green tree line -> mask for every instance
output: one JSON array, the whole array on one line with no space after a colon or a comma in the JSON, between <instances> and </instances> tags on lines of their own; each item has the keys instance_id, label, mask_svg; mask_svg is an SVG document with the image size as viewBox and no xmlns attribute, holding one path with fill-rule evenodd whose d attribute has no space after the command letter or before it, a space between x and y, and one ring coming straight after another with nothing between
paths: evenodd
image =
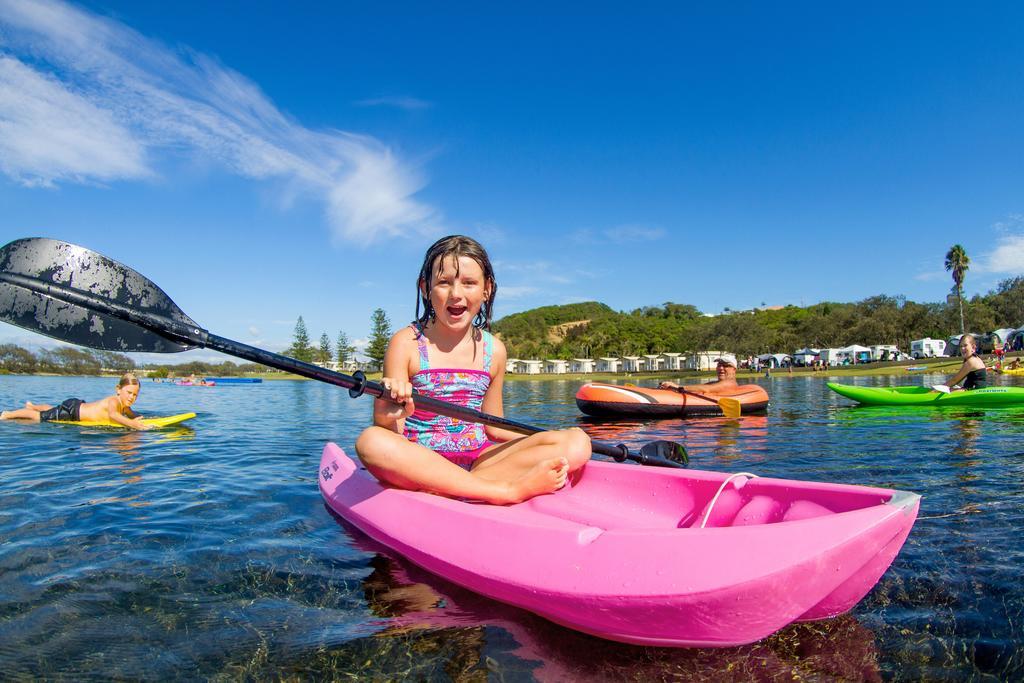
<instances>
[{"instance_id":1,"label":"green tree line","mask_svg":"<svg viewBox=\"0 0 1024 683\"><path fill-rule=\"evenodd\" d=\"M136 363L126 355L114 352L88 350L71 347L63 347L55 349L44 349L34 352L13 344L0 344L0 370L10 373L28 374L39 373L83 375L98 375L105 370L120 373L136 370Z\"/></svg>"},{"instance_id":2,"label":"green tree line","mask_svg":"<svg viewBox=\"0 0 1024 683\"><path fill-rule=\"evenodd\" d=\"M727 350L746 355L774 352L790 353L801 347L839 347L851 344L893 344L908 352L911 340L926 337L945 338L960 331L960 303L917 303L900 296L877 295L855 303L825 302L805 307L787 306L778 310L758 310L726 313L709 318L689 304L668 303L619 313L603 304L594 302L544 307L504 317L493 325L495 332L501 335L511 358L559 358L617 356L649 353ZM998 328L1024 326L1024 276L1001 281L995 290L962 302L966 330L984 334Z\"/></svg>"},{"instance_id":3,"label":"green tree line","mask_svg":"<svg viewBox=\"0 0 1024 683\"><path fill-rule=\"evenodd\" d=\"M35 374L99 375L105 372L114 373L134 372L140 369L133 359L121 353L83 349L74 347L63 347L56 349L44 349L34 352L13 344L0 344L0 373ZM240 364L229 361L218 363L192 361L180 364L150 364L144 367L150 376L165 377L172 375L182 376L192 374L203 376L232 376L267 371L264 366L253 363Z\"/></svg>"},{"instance_id":4,"label":"green tree line","mask_svg":"<svg viewBox=\"0 0 1024 683\"><path fill-rule=\"evenodd\" d=\"M293 334L293 343L284 353L294 358L305 362L326 364L336 359L339 363L343 363L353 356L355 349L344 331L339 331L338 335L333 344L327 333L322 333L316 346L311 344L308 331L302 316L300 315L297 320Z\"/></svg>"}]
</instances>

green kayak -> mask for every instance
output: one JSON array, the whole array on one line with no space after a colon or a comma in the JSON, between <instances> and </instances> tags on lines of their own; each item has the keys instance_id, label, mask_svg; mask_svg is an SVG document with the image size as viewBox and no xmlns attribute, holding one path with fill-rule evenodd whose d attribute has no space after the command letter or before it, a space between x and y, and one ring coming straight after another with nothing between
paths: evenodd
<instances>
[{"instance_id":1,"label":"green kayak","mask_svg":"<svg viewBox=\"0 0 1024 683\"><path fill-rule=\"evenodd\" d=\"M828 387L840 395L866 405L937 406L959 406L992 407L1024 406L1024 387L992 387L967 391L955 391L947 394L922 386L870 387L853 386L829 382Z\"/></svg>"}]
</instances>

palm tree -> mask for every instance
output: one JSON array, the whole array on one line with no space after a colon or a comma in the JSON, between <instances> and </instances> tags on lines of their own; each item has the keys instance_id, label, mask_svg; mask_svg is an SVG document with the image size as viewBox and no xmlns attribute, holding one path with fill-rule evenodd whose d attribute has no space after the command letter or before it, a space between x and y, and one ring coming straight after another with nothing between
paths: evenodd
<instances>
[{"instance_id":1,"label":"palm tree","mask_svg":"<svg viewBox=\"0 0 1024 683\"><path fill-rule=\"evenodd\" d=\"M959 305L961 325L961 334L965 333L964 319L963 314L963 283L965 274L969 267L970 260L962 246L956 243L947 253L945 257L945 269L952 272L952 276L956 287Z\"/></svg>"}]
</instances>

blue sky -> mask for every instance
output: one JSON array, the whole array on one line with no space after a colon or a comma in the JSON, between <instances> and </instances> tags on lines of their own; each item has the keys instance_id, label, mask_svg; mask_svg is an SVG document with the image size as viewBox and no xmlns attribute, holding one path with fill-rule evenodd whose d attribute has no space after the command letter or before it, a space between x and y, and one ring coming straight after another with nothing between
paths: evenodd
<instances>
[{"instance_id":1,"label":"blue sky","mask_svg":"<svg viewBox=\"0 0 1024 683\"><path fill-rule=\"evenodd\" d=\"M298 314L312 333L367 338L372 310L383 307L395 327L412 318L419 261L433 238L455 232L474 235L488 248L497 268L499 316L543 305L597 299L621 311L675 300L711 313L767 305L859 300L880 293L940 302L952 283L941 262L948 247L961 242L972 259L965 290L971 295L1024 272L1024 49L1019 38L1024 8L1011 4L974 11L961 5L869 3L840 7L801 3L692 7L678 3L518 5L515 12L472 4L437 7L423 4L198 2L155 3L0 0L0 242L32 235L73 241L122 261L156 281L195 320L217 334L278 351L288 345ZM42 338L0 323L0 342L45 343Z\"/></svg>"}]
</instances>

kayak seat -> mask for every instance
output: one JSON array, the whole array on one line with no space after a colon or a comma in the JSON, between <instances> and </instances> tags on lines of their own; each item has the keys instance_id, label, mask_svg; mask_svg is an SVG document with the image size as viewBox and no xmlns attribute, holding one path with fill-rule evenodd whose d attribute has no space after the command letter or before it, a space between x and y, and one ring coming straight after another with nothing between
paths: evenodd
<instances>
[{"instance_id":1,"label":"kayak seat","mask_svg":"<svg viewBox=\"0 0 1024 683\"><path fill-rule=\"evenodd\" d=\"M745 526L769 524L780 521L783 517L784 504L774 497L763 495L755 495L740 508L733 520L732 526Z\"/></svg>"},{"instance_id":2,"label":"kayak seat","mask_svg":"<svg viewBox=\"0 0 1024 683\"><path fill-rule=\"evenodd\" d=\"M531 499L524 505L539 513L559 518L588 527L594 527L603 530L651 528L672 528L675 517L667 518L662 510L640 508L632 504L623 509L622 501L618 502L600 496L592 498L583 496L573 496L571 491L564 491L552 495L538 496Z\"/></svg>"},{"instance_id":3,"label":"kayak seat","mask_svg":"<svg viewBox=\"0 0 1024 683\"><path fill-rule=\"evenodd\" d=\"M782 518L782 521L797 521L826 515L833 514L833 510L814 502L803 499L799 499L794 501L790 504Z\"/></svg>"},{"instance_id":4,"label":"kayak seat","mask_svg":"<svg viewBox=\"0 0 1024 683\"><path fill-rule=\"evenodd\" d=\"M834 510L815 502L804 499L798 499L791 502L764 494L749 496L731 487L723 491L708 515L709 503L697 514L690 513L679 522L679 527L700 528L705 516L708 516L704 528L759 525L802 520L833 514Z\"/></svg>"},{"instance_id":5,"label":"kayak seat","mask_svg":"<svg viewBox=\"0 0 1024 683\"><path fill-rule=\"evenodd\" d=\"M728 487L722 491L716 500L711 498L698 515L684 518L685 526L700 528L703 521L705 528L730 526L738 513L746 502L742 494L733 487ZM708 520L704 522L705 516Z\"/></svg>"}]
</instances>

